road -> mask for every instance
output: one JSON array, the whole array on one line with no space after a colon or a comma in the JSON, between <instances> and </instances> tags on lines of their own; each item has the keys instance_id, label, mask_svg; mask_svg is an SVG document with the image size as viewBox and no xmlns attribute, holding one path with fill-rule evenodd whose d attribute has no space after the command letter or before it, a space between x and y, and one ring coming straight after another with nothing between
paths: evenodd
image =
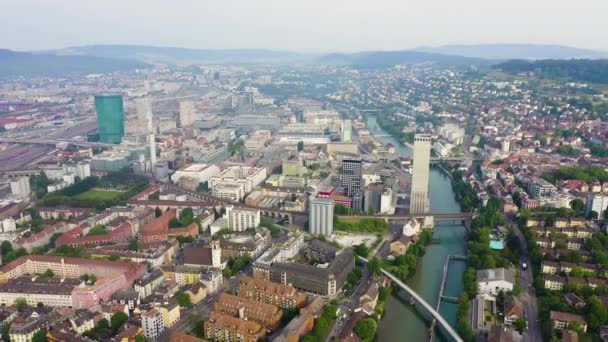
<instances>
[{"instance_id":1,"label":"road","mask_svg":"<svg viewBox=\"0 0 608 342\"><path fill-rule=\"evenodd\" d=\"M529 342L541 341L542 337L538 315L538 305L533 284L533 278L532 267L527 242L524 236L513 217L508 217L509 223L513 226L514 232L518 238L521 251L520 252L520 261L519 268L521 281L522 293L520 296L525 309L528 314L528 329L525 333L524 338L524 342ZM524 262L528 266L525 270L521 267Z\"/></svg>"}]
</instances>

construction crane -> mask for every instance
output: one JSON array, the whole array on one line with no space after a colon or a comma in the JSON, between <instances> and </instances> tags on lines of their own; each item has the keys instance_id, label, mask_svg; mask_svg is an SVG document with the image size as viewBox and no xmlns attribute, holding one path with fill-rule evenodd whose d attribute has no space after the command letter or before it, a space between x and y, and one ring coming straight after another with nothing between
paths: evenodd
<instances>
[{"instance_id":1,"label":"construction crane","mask_svg":"<svg viewBox=\"0 0 608 342\"><path fill-rule=\"evenodd\" d=\"M142 124L145 119L146 123L146 132L148 139L150 153L151 169L156 165L156 155L155 134L153 124L153 114L151 104L154 103L183 99L195 97L198 97L198 95L193 95L159 99L149 100L147 93L144 98L136 100L136 106L139 120Z\"/></svg>"}]
</instances>

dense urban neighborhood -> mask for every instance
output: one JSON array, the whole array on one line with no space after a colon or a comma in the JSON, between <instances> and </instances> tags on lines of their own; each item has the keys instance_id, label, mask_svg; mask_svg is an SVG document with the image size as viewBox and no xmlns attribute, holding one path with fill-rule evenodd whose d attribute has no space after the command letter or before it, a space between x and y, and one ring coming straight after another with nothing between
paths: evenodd
<instances>
[{"instance_id":1,"label":"dense urban neighborhood","mask_svg":"<svg viewBox=\"0 0 608 342\"><path fill-rule=\"evenodd\" d=\"M324 63L286 67L234 63L183 67L160 65L84 75L19 77L0 81L0 321L2 341L173 341L417 341L433 339L467 341L608 341L608 89L605 80L579 73L559 74L548 68L503 64L492 68L438 63L413 63L376 67L360 67ZM574 60L565 70L579 70Z\"/></svg>"}]
</instances>

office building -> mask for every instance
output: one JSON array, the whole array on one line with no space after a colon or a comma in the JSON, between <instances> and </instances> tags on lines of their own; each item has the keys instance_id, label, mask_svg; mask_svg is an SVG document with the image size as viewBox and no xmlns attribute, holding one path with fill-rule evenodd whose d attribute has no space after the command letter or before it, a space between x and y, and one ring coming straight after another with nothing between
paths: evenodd
<instances>
[{"instance_id":1,"label":"office building","mask_svg":"<svg viewBox=\"0 0 608 342\"><path fill-rule=\"evenodd\" d=\"M270 281L292 286L302 291L324 296L333 297L338 293L345 283L350 272L354 269L355 263L354 255L350 249L346 249L339 254L325 267L319 267L307 264L283 262L273 263L269 268L268 276Z\"/></svg>"},{"instance_id":2,"label":"office building","mask_svg":"<svg viewBox=\"0 0 608 342\"><path fill-rule=\"evenodd\" d=\"M30 197L29 196L31 192L29 180L29 177L19 177L19 178L11 180L11 194L17 197L24 198Z\"/></svg>"},{"instance_id":3,"label":"office building","mask_svg":"<svg viewBox=\"0 0 608 342\"><path fill-rule=\"evenodd\" d=\"M343 159L341 179L342 184L346 189L347 196L351 198L357 194L361 193L362 181L362 159Z\"/></svg>"},{"instance_id":4,"label":"office building","mask_svg":"<svg viewBox=\"0 0 608 342\"><path fill-rule=\"evenodd\" d=\"M256 228L260 225L261 215L260 210L256 209L242 208L234 208L234 206L226 206L226 216L228 220L228 228L237 231L243 231L250 228Z\"/></svg>"},{"instance_id":5,"label":"office building","mask_svg":"<svg viewBox=\"0 0 608 342\"><path fill-rule=\"evenodd\" d=\"M180 126L183 127L191 127L194 120L194 103L191 101L183 101L179 103L179 112Z\"/></svg>"},{"instance_id":6,"label":"office building","mask_svg":"<svg viewBox=\"0 0 608 342\"><path fill-rule=\"evenodd\" d=\"M334 219L333 215L334 213L334 200L327 198L311 198L309 208L309 233L316 235L322 235L327 236L332 234Z\"/></svg>"},{"instance_id":7,"label":"office building","mask_svg":"<svg viewBox=\"0 0 608 342\"><path fill-rule=\"evenodd\" d=\"M212 177L220 173L219 167L215 165L202 163L198 163L185 166L175 171L171 178L174 183L179 183L180 179L184 178L191 179L198 185L198 184L210 181Z\"/></svg>"},{"instance_id":8,"label":"office building","mask_svg":"<svg viewBox=\"0 0 608 342\"><path fill-rule=\"evenodd\" d=\"M97 119L100 142L105 143L118 144L121 142L125 132L124 121L123 99L121 95L104 95L102 96L95 96L95 107L97 115Z\"/></svg>"},{"instance_id":9,"label":"office building","mask_svg":"<svg viewBox=\"0 0 608 342\"><path fill-rule=\"evenodd\" d=\"M160 337L163 333L165 328L164 325L163 317L160 311L156 309L151 309L141 315L142 327L144 331L144 335L147 339L154 340Z\"/></svg>"},{"instance_id":10,"label":"office building","mask_svg":"<svg viewBox=\"0 0 608 342\"><path fill-rule=\"evenodd\" d=\"M263 183L267 177L266 168L260 168L245 166L231 166L220 173L211 177L209 184L212 189L216 186L222 184L231 184L242 185L246 194L250 193L255 187Z\"/></svg>"},{"instance_id":11,"label":"office building","mask_svg":"<svg viewBox=\"0 0 608 342\"><path fill-rule=\"evenodd\" d=\"M410 213L417 214L428 212L429 204L428 192L429 186L429 164L430 160L431 136L429 135L417 134L415 137L413 159L413 169L410 202Z\"/></svg>"},{"instance_id":12,"label":"office building","mask_svg":"<svg viewBox=\"0 0 608 342\"><path fill-rule=\"evenodd\" d=\"M596 194L597 195L588 195L587 200L586 206L585 215L588 216L593 212L598 213L598 218L605 218L608 213L606 212L608 208L608 196Z\"/></svg>"}]
</instances>

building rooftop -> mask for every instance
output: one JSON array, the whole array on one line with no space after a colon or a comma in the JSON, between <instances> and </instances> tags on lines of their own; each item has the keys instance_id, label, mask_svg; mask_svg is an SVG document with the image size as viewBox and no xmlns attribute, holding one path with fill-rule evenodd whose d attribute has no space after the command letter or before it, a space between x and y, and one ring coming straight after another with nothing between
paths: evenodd
<instances>
[{"instance_id":1,"label":"building rooftop","mask_svg":"<svg viewBox=\"0 0 608 342\"><path fill-rule=\"evenodd\" d=\"M515 274L514 270L510 269L500 268L494 268L496 269L477 270L476 276L477 282L505 281L515 284Z\"/></svg>"}]
</instances>

